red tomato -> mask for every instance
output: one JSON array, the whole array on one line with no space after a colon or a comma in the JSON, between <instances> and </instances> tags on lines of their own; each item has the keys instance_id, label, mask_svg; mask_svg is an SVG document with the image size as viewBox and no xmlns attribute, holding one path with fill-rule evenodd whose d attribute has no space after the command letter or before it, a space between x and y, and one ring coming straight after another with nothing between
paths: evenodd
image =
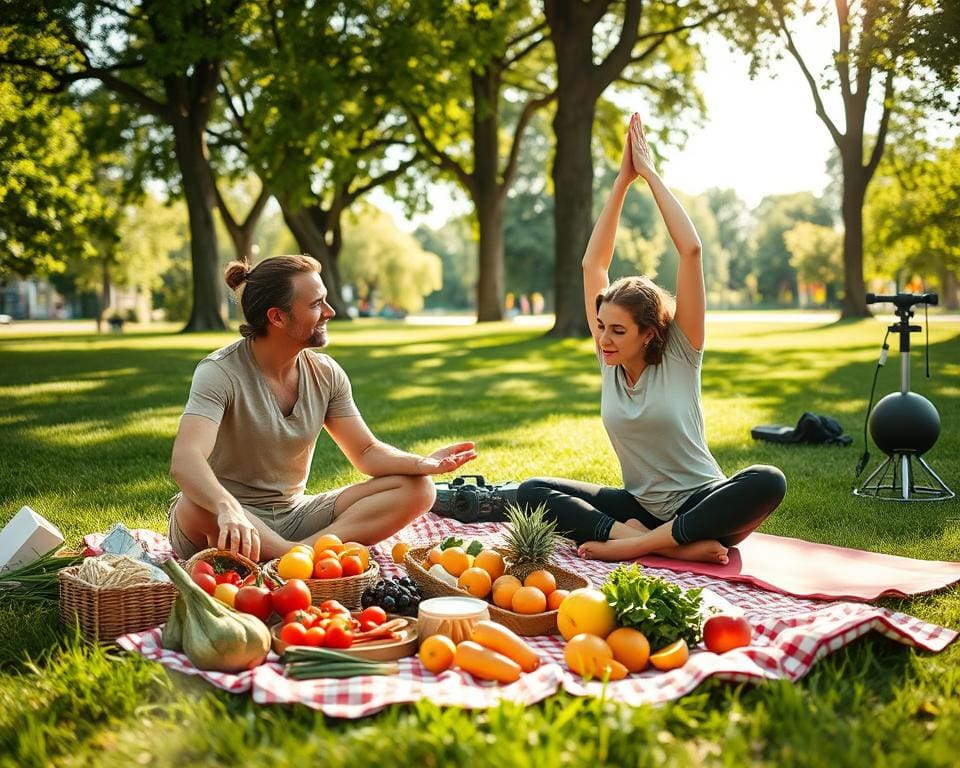
<instances>
[{"instance_id":1,"label":"red tomato","mask_svg":"<svg viewBox=\"0 0 960 768\"><path fill-rule=\"evenodd\" d=\"M242 580L239 574L234 570L227 570L219 573L215 574L216 583L218 584L225 583L234 585L239 587L242 583Z\"/></svg>"},{"instance_id":2,"label":"red tomato","mask_svg":"<svg viewBox=\"0 0 960 768\"><path fill-rule=\"evenodd\" d=\"M280 639L289 645L305 645L308 631L306 627L298 622L294 622L285 625L281 628Z\"/></svg>"},{"instance_id":3,"label":"red tomato","mask_svg":"<svg viewBox=\"0 0 960 768\"><path fill-rule=\"evenodd\" d=\"M306 610L311 604L311 593L305 582L299 579L290 579L281 587L275 590L271 594L274 609L280 616L296 610Z\"/></svg>"},{"instance_id":4,"label":"red tomato","mask_svg":"<svg viewBox=\"0 0 960 768\"><path fill-rule=\"evenodd\" d=\"M362 632L367 632L372 630L379 626L379 625L371 621L360 621L359 626L359 630Z\"/></svg>"},{"instance_id":5,"label":"red tomato","mask_svg":"<svg viewBox=\"0 0 960 768\"><path fill-rule=\"evenodd\" d=\"M333 615L337 614L349 616L351 612L343 604L336 600L330 599L322 602L319 606L320 610L326 613Z\"/></svg>"},{"instance_id":6,"label":"red tomato","mask_svg":"<svg viewBox=\"0 0 960 768\"><path fill-rule=\"evenodd\" d=\"M323 647L325 644L326 633L324 629L320 627L314 626L307 630L305 638L305 644L314 647Z\"/></svg>"},{"instance_id":7,"label":"red tomato","mask_svg":"<svg viewBox=\"0 0 960 768\"><path fill-rule=\"evenodd\" d=\"M352 555L347 555L340 559L341 570L344 577L357 575L363 573L363 565L361 560L358 556Z\"/></svg>"},{"instance_id":8,"label":"red tomato","mask_svg":"<svg viewBox=\"0 0 960 768\"><path fill-rule=\"evenodd\" d=\"M361 625L365 622L369 622L376 626L383 624L386 621L387 617L386 611L381 607L377 606L370 606L361 612L359 619Z\"/></svg>"},{"instance_id":9,"label":"red tomato","mask_svg":"<svg viewBox=\"0 0 960 768\"><path fill-rule=\"evenodd\" d=\"M193 580L206 592L212 596L213 595L217 585L215 578L212 574L201 573L194 575Z\"/></svg>"},{"instance_id":10,"label":"red tomato","mask_svg":"<svg viewBox=\"0 0 960 768\"><path fill-rule=\"evenodd\" d=\"M205 561L199 561L192 567L191 575L195 577L200 574L206 574L214 576L215 572L213 566L209 563Z\"/></svg>"},{"instance_id":11,"label":"red tomato","mask_svg":"<svg viewBox=\"0 0 960 768\"><path fill-rule=\"evenodd\" d=\"M270 591L263 587L248 585L240 588L236 595L234 606L237 611L253 615L265 622L268 620L273 611L273 606Z\"/></svg>"},{"instance_id":12,"label":"red tomato","mask_svg":"<svg viewBox=\"0 0 960 768\"><path fill-rule=\"evenodd\" d=\"M332 558L325 558L316 562L313 573L314 578L325 579L340 578L343 574L343 568L339 560Z\"/></svg>"},{"instance_id":13,"label":"red tomato","mask_svg":"<svg viewBox=\"0 0 960 768\"><path fill-rule=\"evenodd\" d=\"M326 630L325 646L329 648L342 649L349 648L353 642L353 632L338 623L332 623Z\"/></svg>"}]
</instances>

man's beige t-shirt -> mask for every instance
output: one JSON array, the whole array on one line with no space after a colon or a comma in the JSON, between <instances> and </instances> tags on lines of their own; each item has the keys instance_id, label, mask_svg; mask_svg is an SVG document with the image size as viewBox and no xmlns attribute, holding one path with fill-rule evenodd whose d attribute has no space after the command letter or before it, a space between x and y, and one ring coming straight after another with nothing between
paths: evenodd
<instances>
[{"instance_id":1,"label":"man's beige t-shirt","mask_svg":"<svg viewBox=\"0 0 960 768\"><path fill-rule=\"evenodd\" d=\"M208 461L218 480L241 503L260 508L290 509L304 492L317 440L328 418L360 416L354 401L348 376L330 356L306 349L298 355L299 389L297 401L289 416L283 415L273 392L259 369L247 339L242 339L212 353L197 365L184 413L204 416L219 425L216 442Z\"/></svg>"}]
</instances>

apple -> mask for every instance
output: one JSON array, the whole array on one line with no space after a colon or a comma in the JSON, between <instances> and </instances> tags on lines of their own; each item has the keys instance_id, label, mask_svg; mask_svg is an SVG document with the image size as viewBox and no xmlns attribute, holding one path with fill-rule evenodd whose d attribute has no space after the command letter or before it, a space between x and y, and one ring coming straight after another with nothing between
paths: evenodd
<instances>
[{"instance_id":1,"label":"apple","mask_svg":"<svg viewBox=\"0 0 960 768\"><path fill-rule=\"evenodd\" d=\"M616 618L614 610L609 604L605 595L600 590L589 588L581 588L572 591L562 602L558 608L557 625L562 637L568 641L578 634L585 633L604 638L616 628Z\"/></svg>"},{"instance_id":2,"label":"apple","mask_svg":"<svg viewBox=\"0 0 960 768\"><path fill-rule=\"evenodd\" d=\"M703 631L704 644L709 651L721 654L732 649L749 645L752 637L752 629L748 621L741 616L723 615L716 615L709 618L704 624Z\"/></svg>"}]
</instances>

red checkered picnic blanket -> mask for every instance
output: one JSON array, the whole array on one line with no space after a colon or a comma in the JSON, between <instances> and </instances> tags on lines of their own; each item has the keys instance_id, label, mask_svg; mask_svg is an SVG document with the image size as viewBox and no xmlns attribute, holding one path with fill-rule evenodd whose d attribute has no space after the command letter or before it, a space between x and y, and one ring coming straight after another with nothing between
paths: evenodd
<instances>
[{"instance_id":1,"label":"red checkered picnic blanket","mask_svg":"<svg viewBox=\"0 0 960 768\"><path fill-rule=\"evenodd\" d=\"M742 610L754 629L753 644L721 655L694 648L685 666L664 673L652 669L606 685L605 697L632 705L663 703L685 695L710 676L737 682L776 679L796 680L804 676L819 659L873 630L897 642L934 652L942 651L958 633L899 612L860 603L839 602L825 603L763 591L751 586L712 578L645 567L646 572L689 588L704 587ZM196 670L183 654L163 650L159 644L160 629L125 635L117 641L125 649L138 652L177 671L200 676L215 686L234 693L250 692L257 703L301 703L334 717L361 718L392 704L410 702L426 698L441 706L454 705L466 708L487 708L505 700L533 704L562 689L571 694L598 696L605 688L599 681L584 682L563 664L563 638L558 635L527 638L545 660L539 669L506 686L480 681L459 669L451 669L437 676L427 672L415 656L399 660L399 675L357 677L353 679L296 681L285 678L275 655L271 654L266 664L237 675ZM387 575L401 575L401 568L392 563L389 553L396 540L431 545L452 534L496 544L500 527L492 523L464 525L428 514L371 550ZM563 546L554 558L557 565L587 576L599 587L616 564L578 559L573 546Z\"/></svg>"}]
</instances>

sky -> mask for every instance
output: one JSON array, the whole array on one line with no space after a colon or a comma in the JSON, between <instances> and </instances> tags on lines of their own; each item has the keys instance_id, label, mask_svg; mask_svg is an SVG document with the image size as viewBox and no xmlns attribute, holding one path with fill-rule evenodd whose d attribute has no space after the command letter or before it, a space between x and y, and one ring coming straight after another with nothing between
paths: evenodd
<instances>
[{"instance_id":1,"label":"sky","mask_svg":"<svg viewBox=\"0 0 960 768\"><path fill-rule=\"evenodd\" d=\"M794 59L788 55L750 80L747 56L729 50L729 44L719 38L710 38L705 46L707 68L697 76L708 110L702 127L691 129L688 141L682 148L671 148L659 170L670 187L693 195L711 187L733 188L751 208L767 195L808 190L820 195L827 183L826 161L834 145L825 126L816 115L810 91ZM373 202L391 212L401 228L409 230L422 223L436 228L453 214L470 209L461 193L438 187L431 190L431 211L410 221L382 195L374 195ZM798 48L816 75L830 62L830 53L836 42L835 25L824 28L802 21L793 29ZM829 116L842 131L844 125L838 95L832 98L825 97ZM868 126L875 125L868 113ZM646 120L653 124L655 115Z\"/></svg>"}]
</instances>

